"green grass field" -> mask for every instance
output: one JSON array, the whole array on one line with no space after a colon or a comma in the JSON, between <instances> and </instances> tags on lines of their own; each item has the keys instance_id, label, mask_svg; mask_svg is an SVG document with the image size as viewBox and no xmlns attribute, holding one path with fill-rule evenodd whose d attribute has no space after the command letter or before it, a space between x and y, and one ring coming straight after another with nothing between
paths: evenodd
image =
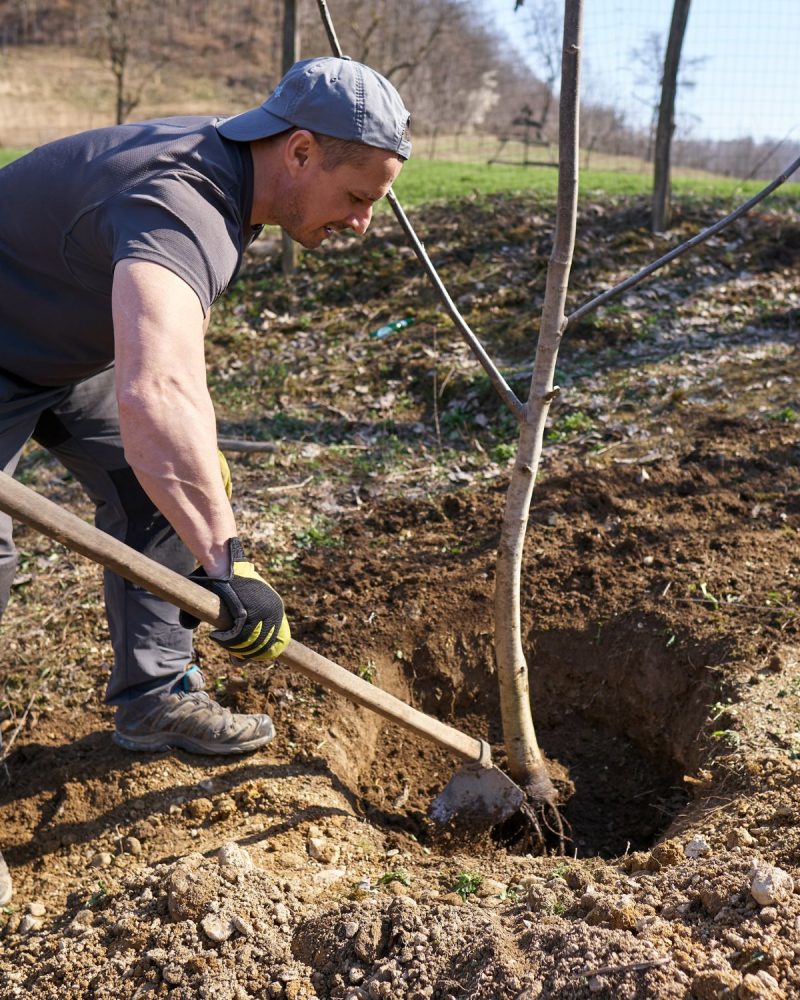
<instances>
[{"instance_id":1,"label":"green grass field","mask_svg":"<svg viewBox=\"0 0 800 1000\"><path fill-rule=\"evenodd\" d=\"M500 193L513 194L531 192L546 200L554 200L557 188L558 172L551 167L536 167L508 164L488 164L483 160L442 160L423 157L411 158L404 168L395 186L396 193L403 204L416 205L439 201L456 201L467 196ZM675 198L716 198L733 206L746 200L764 187L765 181L745 181L689 171L684 177L678 169L673 179L673 190ZM633 170L627 162L624 169L589 169L580 171L579 190L582 197L600 194L615 197L649 196L652 183L650 173L644 169ZM789 199L795 202L800 198L800 184L792 183L781 187L771 200ZM0 167L23 154L25 150L0 148ZM388 211L389 205L384 203L379 210Z\"/></svg>"},{"instance_id":2,"label":"green grass field","mask_svg":"<svg viewBox=\"0 0 800 1000\"><path fill-rule=\"evenodd\" d=\"M443 161L411 158L405 166L395 185L395 190L401 202L413 205L436 201L454 200L476 194L532 192L546 199L554 199L557 187L558 173L554 168ZM683 177L679 175L673 178L673 191L676 198L716 198L734 205L746 200L766 186L767 181L744 181L710 175ZM612 196L648 196L652 189L652 180L648 173L592 169L580 172L579 189L581 196L590 196L597 192ZM772 198L800 199L800 183L785 184Z\"/></svg>"},{"instance_id":3,"label":"green grass field","mask_svg":"<svg viewBox=\"0 0 800 1000\"><path fill-rule=\"evenodd\" d=\"M0 148L0 167L4 166L15 159L24 154L25 150L18 149Z\"/></svg>"}]
</instances>

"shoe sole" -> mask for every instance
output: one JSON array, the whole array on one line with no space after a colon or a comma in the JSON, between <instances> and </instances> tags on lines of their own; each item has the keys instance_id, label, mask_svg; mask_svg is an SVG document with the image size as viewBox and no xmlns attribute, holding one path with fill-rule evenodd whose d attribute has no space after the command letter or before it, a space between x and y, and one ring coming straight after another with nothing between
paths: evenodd
<instances>
[{"instance_id":1,"label":"shoe sole","mask_svg":"<svg viewBox=\"0 0 800 1000\"><path fill-rule=\"evenodd\" d=\"M268 744L274 737L274 729L269 733L256 739L236 744L205 743L179 734L166 735L162 734L153 734L149 736L129 737L116 730L112 736L113 742L124 749L131 751L156 752L165 752L172 749L180 749L192 753L208 755L235 755L251 752Z\"/></svg>"}]
</instances>

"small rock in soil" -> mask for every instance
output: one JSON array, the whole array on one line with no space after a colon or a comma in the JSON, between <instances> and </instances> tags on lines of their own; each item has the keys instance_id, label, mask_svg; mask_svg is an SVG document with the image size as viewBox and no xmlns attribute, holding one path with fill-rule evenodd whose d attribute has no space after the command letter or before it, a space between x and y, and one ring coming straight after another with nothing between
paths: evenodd
<instances>
[{"instance_id":1,"label":"small rock in soil","mask_svg":"<svg viewBox=\"0 0 800 1000\"><path fill-rule=\"evenodd\" d=\"M751 873L751 885L750 890L754 899L762 906L771 906L777 903L784 903L788 901L794 890L794 880L787 872L778 867L754 861Z\"/></svg>"}]
</instances>

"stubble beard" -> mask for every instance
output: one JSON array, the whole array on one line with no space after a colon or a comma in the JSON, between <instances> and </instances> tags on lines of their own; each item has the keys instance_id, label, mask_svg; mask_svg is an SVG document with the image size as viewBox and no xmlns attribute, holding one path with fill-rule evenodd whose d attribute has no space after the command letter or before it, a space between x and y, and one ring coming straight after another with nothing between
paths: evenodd
<instances>
[{"instance_id":1,"label":"stubble beard","mask_svg":"<svg viewBox=\"0 0 800 1000\"><path fill-rule=\"evenodd\" d=\"M314 249L320 246L325 236L324 228L320 227L319 232L315 229L312 233L304 232L302 227L303 213L300 202L300 197L294 193L289 195L285 204L281 227L292 239L307 249Z\"/></svg>"}]
</instances>

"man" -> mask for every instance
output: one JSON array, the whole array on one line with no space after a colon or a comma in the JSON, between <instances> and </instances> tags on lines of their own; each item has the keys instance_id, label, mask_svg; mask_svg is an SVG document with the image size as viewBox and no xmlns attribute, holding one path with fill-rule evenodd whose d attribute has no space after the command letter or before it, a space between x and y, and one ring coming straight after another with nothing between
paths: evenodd
<instances>
[{"instance_id":1,"label":"man","mask_svg":"<svg viewBox=\"0 0 800 1000\"><path fill-rule=\"evenodd\" d=\"M26 441L32 436L76 475L96 504L96 525L160 562L192 576L219 594L234 621L231 629L210 634L235 657L274 660L290 640L282 601L246 558L220 471L214 412L205 381L204 340L211 304L235 278L245 249L264 224L279 225L306 248L316 248L338 230L367 231L374 203L388 192L410 152L409 114L390 82L354 60L327 57L297 62L262 106L228 119L178 118L100 129L44 145L0 172L0 467L12 474ZM197 753L242 753L265 745L275 733L269 716L233 714L207 697L199 671L191 665L191 622L170 605L107 572L104 592L115 659L105 699L116 707L114 740L129 750L159 751L173 746ZM10 519L0 514L0 614L6 605L16 566ZM0 855L0 906L10 898L11 884Z\"/></svg>"}]
</instances>

